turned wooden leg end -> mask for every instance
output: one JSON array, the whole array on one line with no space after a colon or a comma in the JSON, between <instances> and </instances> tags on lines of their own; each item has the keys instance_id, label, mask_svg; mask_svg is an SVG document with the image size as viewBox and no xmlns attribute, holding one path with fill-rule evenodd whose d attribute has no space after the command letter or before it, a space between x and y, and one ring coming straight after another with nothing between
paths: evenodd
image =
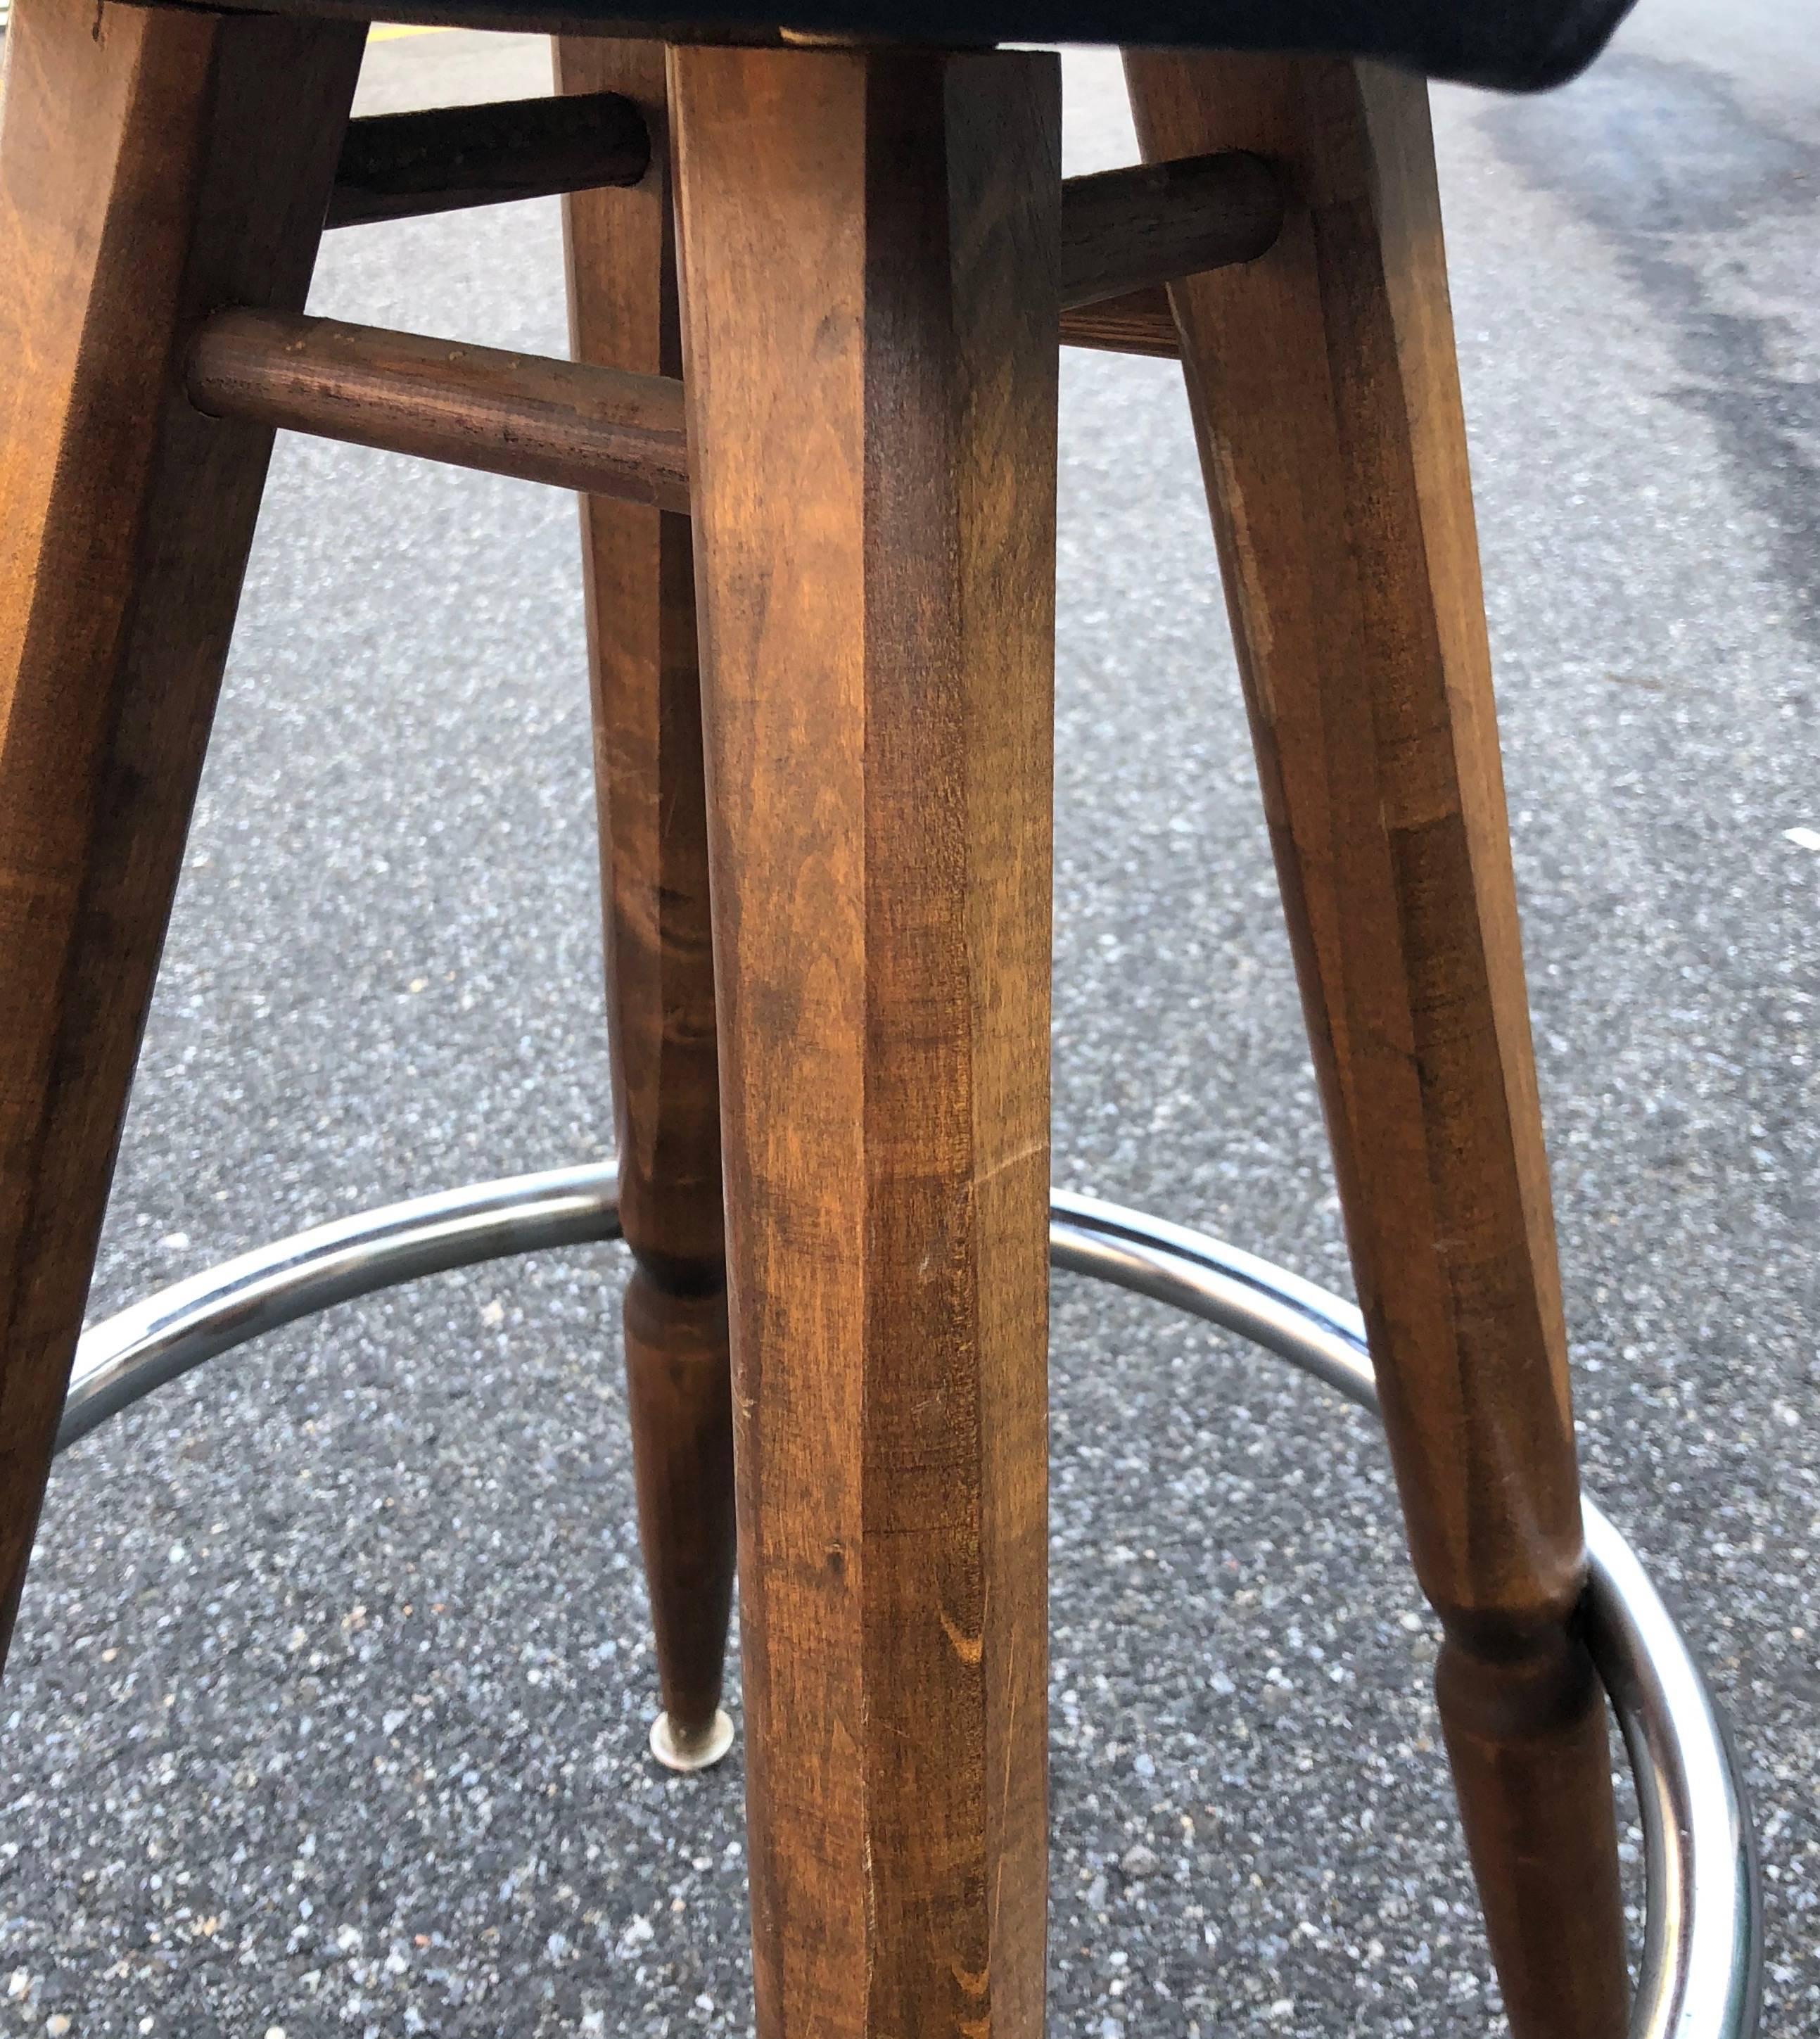
<instances>
[{"instance_id":1,"label":"turned wooden leg end","mask_svg":"<svg viewBox=\"0 0 1820 2039\"><path fill-rule=\"evenodd\" d=\"M639 1269L628 1289L624 1313L627 1375L639 1523L651 1606L662 1710L652 1730L653 1753L669 1768L691 1771L710 1767L727 1752L734 1737L720 1703L733 1590L735 1554L732 1411L725 1291L700 1297L666 1289L650 1274Z\"/></svg>"},{"instance_id":2,"label":"turned wooden leg end","mask_svg":"<svg viewBox=\"0 0 1820 2039\"><path fill-rule=\"evenodd\" d=\"M1435 1671L1436 1699L1492 1953L1513 2033L1548 2033L1565 2039L1602 2039L1625 2030L1629 2009L1625 1968L1612 1950L1622 1948L1625 1932L1610 1776L1612 1754L1606 1698L1575 1618L1533 1635L1516 1654L1484 1654L1483 1644L1446 1640ZM1542 1888L1551 1894L1545 1907L1535 1900Z\"/></svg>"},{"instance_id":3,"label":"turned wooden leg end","mask_svg":"<svg viewBox=\"0 0 1820 2039\"><path fill-rule=\"evenodd\" d=\"M1129 53L1126 62L1141 141L1151 157L1240 147L1273 161L1292 196L1280 238L1260 259L1170 286L1290 932L1415 1569L1447 1634L1437 1689L1469 1846L1515 2039L1624 2039L1628 1988L1605 1711L1576 1623L1585 1566L1560 1285L1528 1016L1425 86L1413 78L1344 59Z\"/></svg>"}]
</instances>

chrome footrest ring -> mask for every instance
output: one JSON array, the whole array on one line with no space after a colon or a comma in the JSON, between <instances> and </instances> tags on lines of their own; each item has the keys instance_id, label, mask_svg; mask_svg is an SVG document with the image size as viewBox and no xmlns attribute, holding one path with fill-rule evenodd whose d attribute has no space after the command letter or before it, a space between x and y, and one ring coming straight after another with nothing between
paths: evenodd
<instances>
[{"instance_id":1,"label":"chrome footrest ring","mask_svg":"<svg viewBox=\"0 0 1820 2039\"><path fill-rule=\"evenodd\" d=\"M1623 1733L1635 1779L1645 1839L1647 1922L1630 2039L1753 2039L1762 1957L1761 1887L1743 1781L1720 1714L1681 1634L1624 1536L1590 1498L1585 1498L1592 1650ZM616 1166L609 1162L475 1185L337 1221L273 1244L167 1288L84 1333L56 1445L61 1451L154 1389L215 1356L331 1305L423 1276L533 1250L619 1238ZM1231 1332L1323 1380L1375 1414L1377 1395L1359 1312L1333 1293L1205 1235L1116 1206L1058 1191L1051 1203L1051 1264L1148 1296Z\"/></svg>"}]
</instances>

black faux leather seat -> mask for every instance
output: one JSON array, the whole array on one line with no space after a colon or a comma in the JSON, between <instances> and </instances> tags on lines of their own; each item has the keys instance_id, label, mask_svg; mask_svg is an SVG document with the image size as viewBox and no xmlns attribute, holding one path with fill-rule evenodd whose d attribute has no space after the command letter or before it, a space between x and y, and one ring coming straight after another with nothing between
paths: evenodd
<instances>
[{"instance_id":1,"label":"black faux leather seat","mask_svg":"<svg viewBox=\"0 0 1820 2039\"><path fill-rule=\"evenodd\" d=\"M1094 43L1138 46L1324 51L1381 58L1435 76L1515 90L1541 89L1571 78L1598 53L1634 0L712 0L712 4L624 23L627 33L659 32L685 40L708 30L774 31L779 23L806 33L875 36L948 44L1014 41ZM624 3L570 0L577 17L620 19ZM487 25L499 25L512 9L489 4Z\"/></svg>"}]
</instances>

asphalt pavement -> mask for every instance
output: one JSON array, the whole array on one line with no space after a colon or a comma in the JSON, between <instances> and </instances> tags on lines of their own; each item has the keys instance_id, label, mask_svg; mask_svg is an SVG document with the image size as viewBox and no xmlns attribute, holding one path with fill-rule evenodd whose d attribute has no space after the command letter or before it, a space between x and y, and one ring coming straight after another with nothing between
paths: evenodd
<instances>
[{"instance_id":1,"label":"asphalt pavement","mask_svg":"<svg viewBox=\"0 0 1820 2039\"><path fill-rule=\"evenodd\" d=\"M1756 1794L1771 1908L1766 2033L1820 2034L1817 1094L1820 883L1820 46L1808 8L1651 0L1585 82L1535 102L1437 93L1444 193L1587 1479L1647 1559L1730 1707ZM495 1266L353 1305L226 1359L108 1426L59 1464L0 1711L0 2033L260 2036L738 2033L749 2023L739 1762L676 1780L645 1752L651 1692L616 1331L623 1260L608 1247ZM400 1195L597 1156L610 1139L574 509L562 495L310 441L280 445L116 1189L95 1314L269 1237ZM1435 1632L1410 1584L1379 1441L1325 1392L1151 1305L1058 1279L1054 1338L1052 2030L1091 2039L1493 2033L1501 2029L1428 1692ZM1071 355L1064 362L1059 655L1056 1173L1060 1183L1182 1217L1342 1289L1348 1278L1177 372L1170 364ZM317 309L540 351L566 346L555 204L341 232L324 249ZM542 89L544 44L443 34L376 44L362 91L368 109ZM1115 63L1070 59L1071 169L1129 158Z\"/></svg>"}]
</instances>

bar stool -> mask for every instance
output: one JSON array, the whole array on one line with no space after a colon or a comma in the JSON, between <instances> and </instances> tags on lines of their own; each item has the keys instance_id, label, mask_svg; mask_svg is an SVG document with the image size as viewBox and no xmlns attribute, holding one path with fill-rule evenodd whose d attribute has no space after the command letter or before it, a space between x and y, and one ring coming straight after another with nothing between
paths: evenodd
<instances>
[{"instance_id":1,"label":"bar stool","mask_svg":"<svg viewBox=\"0 0 1820 2039\"><path fill-rule=\"evenodd\" d=\"M612 1190L574 1187L596 1227L621 1229L635 1259L624 1312L641 1522L664 1710L659 1757L705 1767L731 1733L719 1709L737 1545L757 2016L761 2037L978 2033L1033 2039L1044 2014L1048 847L1057 346L1062 342L1181 355L1200 441L1367 1332L1417 1572L1447 1641L1436 1680L1493 1954L1518 2039L1617 2039L1630 2017L1606 1713L1589 1643L1588 1567L1423 70L1503 85L1546 83L1595 51L1622 8L1611 0L1456 9L1437 0L813 0L784 28L735 0L710 19L578 22L423 0L405 17L556 32L557 97L348 124L366 24L339 0L279 13L17 0L0 134L0 1635L9 1632L66 1399L105 1194L275 428L399 450L582 492L620 1156ZM574 361L532 359L305 317L323 226L566 192ZM1127 50L1145 166L1064 182L1059 173L1059 67L1002 40L1116 40ZM1064 1251L1117 1255L1117 1222L1060 1205ZM1748 2029L1748 1978L1710 2030Z\"/></svg>"}]
</instances>

